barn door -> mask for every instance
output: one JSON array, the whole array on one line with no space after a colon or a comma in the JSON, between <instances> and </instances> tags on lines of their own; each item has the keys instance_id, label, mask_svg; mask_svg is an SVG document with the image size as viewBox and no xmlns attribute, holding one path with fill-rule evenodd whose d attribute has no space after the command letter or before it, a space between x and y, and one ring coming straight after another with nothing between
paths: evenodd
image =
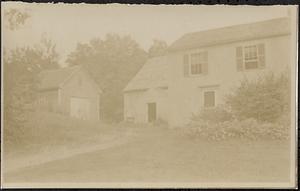
<instances>
[{"instance_id":1,"label":"barn door","mask_svg":"<svg viewBox=\"0 0 300 191\"><path fill-rule=\"evenodd\" d=\"M156 120L156 103L148 103L148 122L152 122Z\"/></svg>"},{"instance_id":2,"label":"barn door","mask_svg":"<svg viewBox=\"0 0 300 191\"><path fill-rule=\"evenodd\" d=\"M70 103L70 113L71 117L75 117L81 119L89 119L90 117L90 103L88 99L86 98L78 98L72 97Z\"/></svg>"}]
</instances>

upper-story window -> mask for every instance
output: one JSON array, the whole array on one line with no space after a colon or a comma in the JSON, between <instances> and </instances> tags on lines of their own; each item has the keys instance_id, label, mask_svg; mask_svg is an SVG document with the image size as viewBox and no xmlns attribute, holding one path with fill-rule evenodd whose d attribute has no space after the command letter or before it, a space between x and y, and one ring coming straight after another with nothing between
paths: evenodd
<instances>
[{"instance_id":1,"label":"upper-story window","mask_svg":"<svg viewBox=\"0 0 300 191\"><path fill-rule=\"evenodd\" d=\"M260 43L262 44L257 44L245 46L241 46L236 48L236 57L237 69L238 71L249 70L253 69L264 68L265 66L265 51L264 44Z\"/></svg>"},{"instance_id":2,"label":"upper-story window","mask_svg":"<svg viewBox=\"0 0 300 191\"><path fill-rule=\"evenodd\" d=\"M189 54L185 54L183 58L184 72L184 77L197 75L203 74L207 74L208 70L208 66L207 51L201 51L203 52L198 52Z\"/></svg>"},{"instance_id":3,"label":"upper-story window","mask_svg":"<svg viewBox=\"0 0 300 191\"><path fill-rule=\"evenodd\" d=\"M254 69L258 68L258 58L257 45L253 45L251 46L245 46L244 49L244 57L245 69Z\"/></svg>"},{"instance_id":4,"label":"upper-story window","mask_svg":"<svg viewBox=\"0 0 300 191\"><path fill-rule=\"evenodd\" d=\"M203 52L199 52L201 53L195 53L191 54L190 72L190 74L194 75L201 74L202 72L202 68L206 61L205 56Z\"/></svg>"}]
</instances>

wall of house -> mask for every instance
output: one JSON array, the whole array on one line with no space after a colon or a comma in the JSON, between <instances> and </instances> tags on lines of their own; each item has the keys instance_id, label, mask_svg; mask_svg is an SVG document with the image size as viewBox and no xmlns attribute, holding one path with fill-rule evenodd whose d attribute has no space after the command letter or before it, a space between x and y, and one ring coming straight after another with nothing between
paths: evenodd
<instances>
[{"instance_id":1,"label":"wall of house","mask_svg":"<svg viewBox=\"0 0 300 191\"><path fill-rule=\"evenodd\" d=\"M137 91L125 92L124 95L124 120L133 121L137 123L147 123L148 121L148 103L156 103L156 107L157 119L161 119L167 122L168 120L168 90L164 88L150 88L146 90Z\"/></svg>"},{"instance_id":2,"label":"wall of house","mask_svg":"<svg viewBox=\"0 0 300 191\"><path fill-rule=\"evenodd\" d=\"M169 124L176 126L184 125L188 122L192 115L198 113L203 106L203 92L210 90L216 91L216 104L223 104L225 95L231 92L232 88L237 87L243 78L252 79L269 72L279 73L289 67L290 63L290 36L280 36L277 37L247 41L233 43L208 47L204 48L173 53L169 55L169 62L174 64L170 69L171 82L169 86L169 99L170 103L169 108L170 113L169 120ZM256 69L245 71L237 71L236 60L236 47L241 46L245 46L260 43L265 43L265 57L266 67L263 69ZM208 74L190 77L184 77L183 70L183 55L187 53L197 52L200 51L208 51Z\"/></svg>"},{"instance_id":3,"label":"wall of house","mask_svg":"<svg viewBox=\"0 0 300 191\"><path fill-rule=\"evenodd\" d=\"M74 75L69 79L64 84L59 90L58 92L59 96L59 101L58 101L61 106L61 110L63 113L70 114L70 105L71 99L72 97L79 98L85 98L89 100L90 104L90 119L93 120L98 120L100 115L99 107L100 101L100 96L96 88L93 84L93 82L90 78L85 72L81 71L80 71Z\"/></svg>"}]
</instances>

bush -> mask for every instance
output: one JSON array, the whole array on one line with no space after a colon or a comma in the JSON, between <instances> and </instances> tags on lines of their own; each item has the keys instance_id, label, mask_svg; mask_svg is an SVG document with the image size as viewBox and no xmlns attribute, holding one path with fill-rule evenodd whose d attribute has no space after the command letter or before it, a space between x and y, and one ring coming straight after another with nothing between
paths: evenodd
<instances>
[{"instance_id":1,"label":"bush","mask_svg":"<svg viewBox=\"0 0 300 191\"><path fill-rule=\"evenodd\" d=\"M96 121L89 121L81 120L77 119L51 112L44 112L41 111L37 112L27 112L26 115L27 121L23 123L23 126L19 128L10 124L5 124L4 141L5 146L13 149L16 148L31 147L35 145L63 145L71 143L75 143L81 141L86 141L93 136L97 136L98 134L102 133L106 126L106 125Z\"/></svg>"},{"instance_id":2,"label":"bush","mask_svg":"<svg viewBox=\"0 0 300 191\"><path fill-rule=\"evenodd\" d=\"M290 110L290 82L288 74L284 73L276 77L273 73L270 73L253 81L245 80L242 81L240 86L230 95L228 95L226 99L226 103L230 108L236 117L241 120L253 118L259 121L268 122L274 122L283 115Z\"/></svg>"},{"instance_id":3,"label":"bush","mask_svg":"<svg viewBox=\"0 0 300 191\"><path fill-rule=\"evenodd\" d=\"M219 104L219 106L212 108L205 109L201 110L199 114L192 117L192 121L202 121L212 123L217 123L222 122L229 121L233 119L232 113L227 110L224 106L220 106Z\"/></svg>"},{"instance_id":4,"label":"bush","mask_svg":"<svg viewBox=\"0 0 300 191\"><path fill-rule=\"evenodd\" d=\"M254 119L241 120L241 121L237 120L227 121L217 123L213 123L205 122L200 120L196 122L194 121L188 126L190 127L187 132L188 136L196 138L202 138L212 140L222 140L230 138L255 140L260 139L268 139L283 140L289 138L289 126L283 125L283 124L264 122L260 122Z\"/></svg>"}]
</instances>

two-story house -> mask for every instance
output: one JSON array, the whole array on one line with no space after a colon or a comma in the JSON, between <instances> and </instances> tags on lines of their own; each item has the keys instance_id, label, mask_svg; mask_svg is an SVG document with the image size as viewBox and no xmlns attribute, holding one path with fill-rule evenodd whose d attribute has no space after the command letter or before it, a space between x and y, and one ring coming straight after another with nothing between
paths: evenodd
<instances>
[{"instance_id":1,"label":"two-story house","mask_svg":"<svg viewBox=\"0 0 300 191\"><path fill-rule=\"evenodd\" d=\"M203 108L215 107L216 105L224 103L224 97L245 78L252 79L256 78L268 72L279 73L289 69L290 59L290 22L288 18L280 18L271 20L203 31L187 34L180 38L171 45L168 52L165 56L151 59L147 62L130 82L124 90L124 119L138 122L149 122L159 119L163 119L173 126L180 126L188 123L193 114L197 114Z\"/></svg>"}]
</instances>

